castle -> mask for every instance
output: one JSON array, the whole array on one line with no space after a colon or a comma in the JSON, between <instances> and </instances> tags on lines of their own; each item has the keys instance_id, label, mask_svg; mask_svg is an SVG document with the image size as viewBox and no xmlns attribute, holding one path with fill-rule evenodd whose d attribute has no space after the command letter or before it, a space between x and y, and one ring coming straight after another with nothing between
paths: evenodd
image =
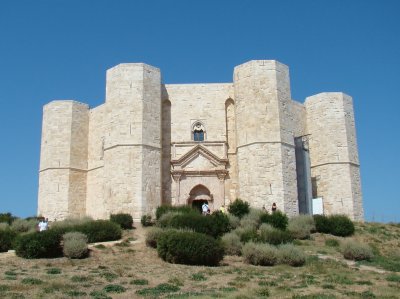
<instances>
[{"instance_id":1,"label":"castle","mask_svg":"<svg viewBox=\"0 0 400 299\"><path fill-rule=\"evenodd\" d=\"M312 212L312 198L322 198L324 214L345 214L356 220L363 220L363 210L358 157L352 100L350 96L339 92L321 93L307 98L303 104L292 100L288 67L280 62L269 60L256 60L234 67L233 83L199 84L162 84L160 69L141 63L120 64L107 71L105 104L91 109L85 104L69 100L53 101L44 106L39 179L38 213L52 220L87 215L97 219L121 212L131 214L136 220L145 214L152 214L160 204L183 205L197 205L207 200L213 211L239 197L257 208L265 207L270 208L273 202L288 215Z\"/></svg>"}]
</instances>

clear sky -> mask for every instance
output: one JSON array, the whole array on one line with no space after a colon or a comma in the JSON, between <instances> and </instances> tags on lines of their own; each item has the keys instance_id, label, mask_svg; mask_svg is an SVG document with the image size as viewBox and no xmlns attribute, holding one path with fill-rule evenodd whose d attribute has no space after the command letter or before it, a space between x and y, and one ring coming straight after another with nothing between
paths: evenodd
<instances>
[{"instance_id":1,"label":"clear sky","mask_svg":"<svg viewBox=\"0 0 400 299\"><path fill-rule=\"evenodd\" d=\"M290 67L292 98L303 103L305 97L325 91L343 91L353 97L360 159L363 196L366 220L400 222L399 170L400 126L400 100L398 91L400 84L400 1L379 0L293 1L282 0L270 1L165 0L127 1L38 0L34 1L0 0L0 212L9 212L24 217L36 214L41 128L42 106L53 99L72 99L87 103L93 107L105 102L105 73L108 68L123 62L143 62L161 68L164 83L231 82L234 66L253 59L276 59Z\"/></svg>"}]
</instances>

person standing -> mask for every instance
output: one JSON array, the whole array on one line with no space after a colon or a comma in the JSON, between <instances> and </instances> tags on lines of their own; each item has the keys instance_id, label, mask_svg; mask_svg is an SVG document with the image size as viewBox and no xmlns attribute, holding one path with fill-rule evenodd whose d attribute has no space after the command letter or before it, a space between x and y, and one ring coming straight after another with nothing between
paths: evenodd
<instances>
[{"instance_id":1,"label":"person standing","mask_svg":"<svg viewBox=\"0 0 400 299\"><path fill-rule=\"evenodd\" d=\"M276 212L277 208L277 206L275 202L272 204L272 213Z\"/></svg>"},{"instance_id":2,"label":"person standing","mask_svg":"<svg viewBox=\"0 0 400 299\"><path fill-rule=\"evenodd\" d=\"M208 202L204 202L202 206L202 214L204 215L208 215L210 211L209 207L207 203Z\"/></svg>"}]
</instances>

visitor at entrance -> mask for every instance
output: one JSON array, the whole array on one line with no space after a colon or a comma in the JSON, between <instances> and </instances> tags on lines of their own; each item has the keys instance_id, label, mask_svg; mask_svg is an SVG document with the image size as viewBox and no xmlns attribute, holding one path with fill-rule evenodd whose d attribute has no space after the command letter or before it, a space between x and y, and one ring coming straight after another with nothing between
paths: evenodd
<instances>
[{"instance_id":1,"label":"visitor at entrance","mask_svg":"<svg viewBox=\"0 0 400 299\"><path fill-rule=\"evenodd\" d=\"M208 215L210 214L210 210L208 205L207 202L204 202L202 206L202 214L204 215Z\"/></svg>"},{"instance_id":2,"label":"visitor at entrance","mask_svg":"<svg viewBox=\"0 0 400 299\"><path fill-rule=\"evenodd\" d=\"M273 213L276 212L277 208L277 206L275 202L272 204L272 211Z\"/></svg>"}]
</instances>

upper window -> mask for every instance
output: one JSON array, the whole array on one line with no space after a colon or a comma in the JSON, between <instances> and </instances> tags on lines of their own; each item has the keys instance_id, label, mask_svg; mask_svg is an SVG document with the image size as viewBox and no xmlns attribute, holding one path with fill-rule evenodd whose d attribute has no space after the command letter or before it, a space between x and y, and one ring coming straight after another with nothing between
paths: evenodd
<instances>
[{"instance_id":1,"label":"upper window","mask_svg":"<svg viewBox=\"0 0 400 299\"><path fill-rule=\"evenodd\" d=\"M205 131L204 127L201 122L196 122L193 127L192 134L194 142L195 141L204 141L205 137Z\"/></svg>"}]
</instances>

